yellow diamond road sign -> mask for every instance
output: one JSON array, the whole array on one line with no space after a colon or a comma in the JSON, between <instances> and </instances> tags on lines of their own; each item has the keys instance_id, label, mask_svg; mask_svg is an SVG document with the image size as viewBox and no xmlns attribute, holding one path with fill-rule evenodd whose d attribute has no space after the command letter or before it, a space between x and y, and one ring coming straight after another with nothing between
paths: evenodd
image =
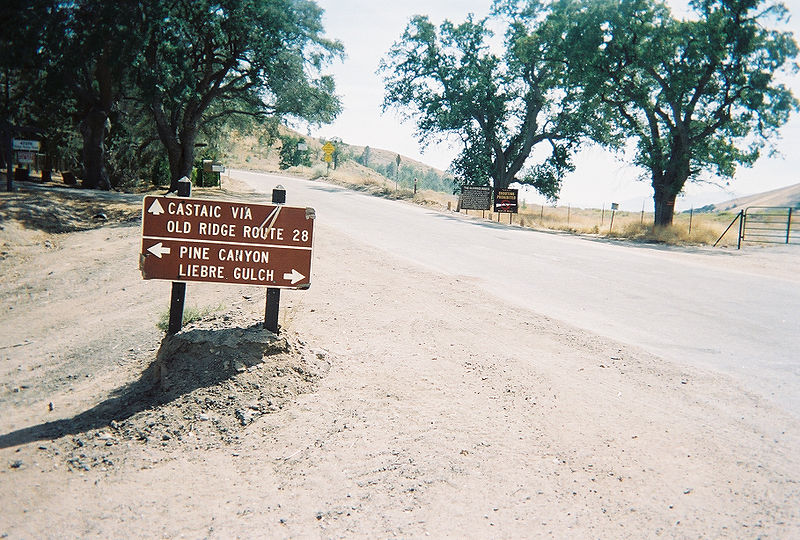
<instances>
[{"instance_id":1,"label":"yellow diamond road sign","mask_svg":"<svg viewBox=\"0 0 800 540\"><path fill-rule=\"evenodd\" d=\"M334 145L329 142L327 142L322 148L325 153L327 154L331 154L333 153L335 149Z\"/></svg>"}]
</instances>

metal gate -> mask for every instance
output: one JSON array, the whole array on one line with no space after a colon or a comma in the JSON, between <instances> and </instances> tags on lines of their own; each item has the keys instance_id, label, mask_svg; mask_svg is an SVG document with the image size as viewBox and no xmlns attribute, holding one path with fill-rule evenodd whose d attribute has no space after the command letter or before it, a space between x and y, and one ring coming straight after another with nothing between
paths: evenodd
<instances>
[{"instance_id":1,"label":"metal gate","mask_svg":"<svg viewBox=\"0 0 800 540\"><path fill-rule=\"evenodd\" d=\"M737 215L715 243L715 248L722 239L738 220L739 226L737 248L741 248L742 241L747 241L759 243L791 244L800 245L800 220L797 215L800 211L800 208L784 207L767 207L753 206L741 211Z\"/></svg>"},{"instance_id":2,"label":"metal gate","mask_svg":"<svg viewBox=\"0 0 800 540\"><path fill-rule=\"evenodd\" d=\"M763 243L800 244L800 221L791 207L748 207L744 212L741 240L746 241Z\"/></svg>"}]
</instances>

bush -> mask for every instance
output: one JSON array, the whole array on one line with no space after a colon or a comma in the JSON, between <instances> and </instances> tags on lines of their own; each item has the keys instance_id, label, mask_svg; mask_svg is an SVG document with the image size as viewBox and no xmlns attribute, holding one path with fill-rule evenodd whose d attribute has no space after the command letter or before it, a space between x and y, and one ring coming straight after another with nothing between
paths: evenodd
<instances>
[{"instance_id":1,"label":"bush","mask_svg":"<svg viewBox=\"0 0 800 540\"><path fill-rule=\"evenodd\" d=\"M328 171L327 165L317 165L313 167L310 176L312 180L314 180L325 177Z\"/></svg>"},{"instance_id":2,"label":"bush","mask_svg":"<svg viewBox=\"0 0 800 540\"><path fill-rule=\"evenodd\" d=\"M633 240L653 242L674 245L697 244L713 244L717 237L717 233L711 228L701 225L695 225L689 234L688 227L675 225L664 227L657 227L635 223L629 223L623 227L621 231L615 230L609 233L608 236Z\"/></svg>"},{"instance_id":3,"label":"bush","mask_svg":"<svg viewBox=\"0 0 800 540\"><path fill-rule=\"evenodd\" d=\"M309 149L300 150L298 145L305 143L305 139L300 137L286 136L281 135L280 138L282 144L279 153L279 168L284 170L294 166L312 166Z\"/></svg>"}]
</instances>

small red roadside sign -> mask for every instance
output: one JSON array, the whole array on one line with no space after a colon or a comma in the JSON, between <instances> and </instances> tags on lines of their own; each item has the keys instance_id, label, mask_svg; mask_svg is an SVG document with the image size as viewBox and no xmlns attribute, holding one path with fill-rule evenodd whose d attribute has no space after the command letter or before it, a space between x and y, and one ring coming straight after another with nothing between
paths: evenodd
<instances>
[{"instance_id":1,"label":"small red roadside sign","mask_svg":"<svg viewBox=\"0 0 800 540\"><path fill-rule=\"evenodd\" d=\"M140 267L144 279L160 279L180 282L193 281L259 285L274 288L306 289L310 286L311 266L315 211L310 208L245 203L204 199L146 196L143 201L142 240Z\"/></svg>"}]
</instances>

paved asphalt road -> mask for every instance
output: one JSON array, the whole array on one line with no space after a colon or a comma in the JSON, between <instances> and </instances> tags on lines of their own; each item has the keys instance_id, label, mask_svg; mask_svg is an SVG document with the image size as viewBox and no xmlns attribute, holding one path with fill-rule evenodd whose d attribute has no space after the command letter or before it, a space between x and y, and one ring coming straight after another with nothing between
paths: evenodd
<instances>
[{"instance_id":1,"label":"paved asphalt road","mask_svg":"<svg viewBox=\"0 0 800 540\"><path fill-rule=\"evenodd\" d=\"M526 230L365 195L327 184L265 174L234 171L233 176L249 183L255 189L268 193L279 183L287 188L287 205L315 207L319 224L440 273L475 278L482 287L504 300L595 333L631 344L679 363L718 370L734 376L747 388L800 417L800 280L787 278L787 272L769 272L769 265L790 265L800 269L800 251L798 247L750 250L675 249L636 245ZM764 253L763 271L753 272L752 259ZM324 231L314 241L324 242ZM745 261L751 270L742 269Z\"/></svg>"}]
</instances>

